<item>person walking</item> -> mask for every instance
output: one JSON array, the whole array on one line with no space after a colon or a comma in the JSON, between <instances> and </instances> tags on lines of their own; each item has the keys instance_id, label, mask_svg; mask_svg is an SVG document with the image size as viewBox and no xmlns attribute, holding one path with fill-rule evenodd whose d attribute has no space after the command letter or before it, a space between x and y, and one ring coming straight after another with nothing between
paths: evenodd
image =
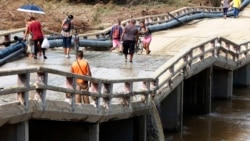
<instances>
[{"instance_id":1,"label":"person walking","mask_svg":"<svg viewBox=\"0 0 250 141\"><path fill-rule=\"evenodd\" d=\"M141 21L140 24L139 35L143 36L142 37L143 47L146 51L146 54L150 54L150 52L151 52L149 48L152 38L151 32L150 32L149 28L145 25L145 21Z\"/></svg>"},{"instance_id":2,"label":"person walking","mask_svg":"<svg viewBox=\"0 0 250 141\"><path fill-rule=\"evenodd\" d=\"M124 46L123 53L125 57L125 62L127 62L127 57L128 53L130 56L129 60L132 64L134 52L136 43L138 42L139 35L138 28L135 26L136 20L132 19L128 26L126 26L122 34L122 37L121 38L123 42L123 48Z\"/></svg>"},{"instance_id":3,"label":"person walking","mask_svg":"<svg viewBox=\"0 0 250 141\"><path fill-rule=\"evenodd\" d=\"M233 0L234 16L234 18L238 18L239 13L241 5L241 0Z\"/></svg>"},{"instance_id":4,"label":"person walking","mask_svg":"<svg viewBox=\"0 0 250 141\"><path fill-rule=\"evenodd\" d=\"M32 39L34 43L34 59L37 59L37 54L40 47L43 41L44 37L42 27L40 22L35 19L35 17L31 16L30 19L30 23L29 21L28 27L25 31L24 38L26 41L28 34L31 34L32 35ZM43 48L40 50L42 50L44 59L48 59L47 58L45 54L45 50L47 49Z\"/></svg>"},{"instance_id":5,"label":"person walking","mask_svg":"<svg viewBox=\"0 0 250 141\"><path fill-rule=\"evenodd\" d=\"M223 8L223 18L226 19L227 17L227 13L230 6L230 4L229 0L222 0L221 3L221 4Z\"/></svg>"},{"instance_id":6,"label":"person walking","mask_svg":"<svg viewBox=\"0 0 250 141\"><path fill-rule=\"evenodd\" d=\"M73 21L73 17L74 19L73 15L69 15L66 19L64 19L61 26L62 28L61 34L63 37L63 42L64 54L66 58L69 58L70 56L70 49L72 37Z\"/></svg>"},{"instance_id":7,"label":"person walking","mask_svg":"<svg viewBox=\"0 0 250 141\"><path fill-rule=\"evenodd\" d=\"M71 72L75 74L82 75L92 76L91 70L89 64L87 60L83 59L83 53L82 51L78 51L76 55L76 61L72 63L71 68ZM88 81L86 81L82 79L77 79L77 84L76 89L79 90L88 91L89 87L88 85ZM75 101L76 103L80 103L84 102L86 104L90 104L89 96L82 95L78 94L77 93L75 97Z\"/></svg>"},{"instance_id":8,"label":"person walking","mask_svg":"<svg viewBox=\"0 0 250 141\"><path fill-rule=\"evenodd\" d=\"M110 50L111 51L117 48L118 48L118 51L121 52L122 50L121 40L120 42L121 38L121 37L123 30L121 26L121 20L118 19L117 22L117 24L112 27L111 31L110 35L111 33L111 35L113 46Z\"/></svg>"}]
</instances>

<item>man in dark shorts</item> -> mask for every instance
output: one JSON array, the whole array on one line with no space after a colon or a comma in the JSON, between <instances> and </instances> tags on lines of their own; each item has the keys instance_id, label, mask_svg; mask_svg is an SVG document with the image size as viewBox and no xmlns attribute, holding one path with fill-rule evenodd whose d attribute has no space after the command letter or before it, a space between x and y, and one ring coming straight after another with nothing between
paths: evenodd
<instances>
[{"instance_id":1,"label":"man in dark shorts","mask_svg":"<svg viewBox=\"0 0 250 141\"><path fill-rule=\"evenodd\" d=\"M126 26L124 30L121 38L123 42L123 48L124 46L123 53L125 57L125 63L127 60L127 56L129 53L130 57L129 60L132 64L134 52L136 43L137 43L139 36L138 28L135 26L136 22L136 20L132 19L129 24L130 25Z\"/></svg>"}]
</instances>

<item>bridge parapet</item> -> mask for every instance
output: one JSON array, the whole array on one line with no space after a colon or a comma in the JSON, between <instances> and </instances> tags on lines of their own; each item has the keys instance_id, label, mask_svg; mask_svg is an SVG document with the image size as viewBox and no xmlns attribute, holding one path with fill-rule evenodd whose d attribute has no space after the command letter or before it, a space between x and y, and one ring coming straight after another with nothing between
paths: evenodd
<instances>
[{"instance_id":1,"label":"bridge parapet","mask_svg":"<svg viewBox=\"0 0 250 141\"><path fill-rule=\"evenodd\" d=\"M201 44L191 48L189 48L180 52L168 60L168 61L155 71L154 75L154 79L157 79L158 81L157 87L155 88L156 94L154 98L157 102L161 102L179 83L188 78L198 73L206 68L214 65L221 68L229 70L234 70L241 67L249 62L250 41L242 44L237 44L229 40L222 37L218 37L209 40Z\"/></svg>"}]
</instances>

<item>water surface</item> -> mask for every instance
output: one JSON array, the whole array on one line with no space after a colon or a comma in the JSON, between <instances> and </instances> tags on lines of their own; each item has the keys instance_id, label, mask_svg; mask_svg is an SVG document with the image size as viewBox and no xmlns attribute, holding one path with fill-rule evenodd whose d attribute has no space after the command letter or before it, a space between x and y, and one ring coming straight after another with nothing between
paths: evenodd
<instances>
[{"instance_id":1,"label":"water surface","mask_svg":"<svg viewBox=\"0 0 250 141\"><path fill-rule=\"evenodd\" d=\"M209 115L191 116L184 116L183 124L184 124L182 133L170 134L165 134L167 141L250 141L250 88L244 88L239 89L234 90L232 99L224 100L212 100L212 111Z\"/></svg>"}]
</instances>

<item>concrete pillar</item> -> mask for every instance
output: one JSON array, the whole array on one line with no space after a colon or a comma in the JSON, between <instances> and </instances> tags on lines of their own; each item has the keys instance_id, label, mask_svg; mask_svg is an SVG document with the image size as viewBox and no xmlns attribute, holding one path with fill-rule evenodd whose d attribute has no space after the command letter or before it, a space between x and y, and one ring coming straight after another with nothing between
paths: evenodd
<instances>
[{"instance_id":1,"label":"concrete pillar","mask_svg":"<svg viewBox=\"0 0 250 141\"><path fill-rule=\"evenodd\" d=\"M90 124L89 127L89 141L99 141L99 123L95 123L97 124Z\"/></svg>"},{"instance_id":2,"label":"concrete pillar","mask_svg":"<svg viewBox=\"0 0 250 141\"><path fill-rule=\"evenodd\" d=\"M160 108L160 113L162 124L164 130L179 131L183 130L182 129L183 115L182 116L183 108L183 82L182 82L162 101L159 108Z\"/></svg>"},{"instance_id":3,"label":"concrete pillar","mask_svg":"<svg viewBox=\"0 0 250 141\"><path fill-rule=\"evenodd\" d=\"M14 124L6 124L0 127L0 141L29 141L29 125L28 121L25 121L20 123Z\"/></svg>"},{"instance_id":4,"label":"concrete pillar","mask_svg":"<svg viewBox=\"0 0 250 141\"><path fill-rule=\"evenodd\" d=\"M212 93L212 97L217 98L230 98L232 97L233 87L233 71L227 70L218 69L214 69L213 72L213 78Z\"/></svg>"},{"instance_id":5,"label":"concrete pillar","mask_svg":"<svg viewBox=\"0 0 250 141\"><path fill-rule=\"evenodd\" d=\"M17 123L16 135L17 133L17 140L15 141L29 141L29 125L28 121L23 121L25 122Z\"/></svg>"},{"instance_id":6,"label":"concrete pillar","mask_svg":"<svg viewBox=\"0 0 250 141\"><path fill-rule=\"evenodd\" d=\"M250 64L249 64L247 65L246 65L236 70L234 70L233 75L233 85L237 87L250 87Z\"/></svg>"},{"instance_id":7,"label":"concrete pillar","mask_svg":"<svg viewBox=\"0 0 250 141\"><path fill-rule=\"evenodd\" d=\"M184 114L209 114L211 111L211 98L212 74L212 67L210 67L197 74L196 75L191 77L184 81Z\"/></svg>"}]
</instances>

